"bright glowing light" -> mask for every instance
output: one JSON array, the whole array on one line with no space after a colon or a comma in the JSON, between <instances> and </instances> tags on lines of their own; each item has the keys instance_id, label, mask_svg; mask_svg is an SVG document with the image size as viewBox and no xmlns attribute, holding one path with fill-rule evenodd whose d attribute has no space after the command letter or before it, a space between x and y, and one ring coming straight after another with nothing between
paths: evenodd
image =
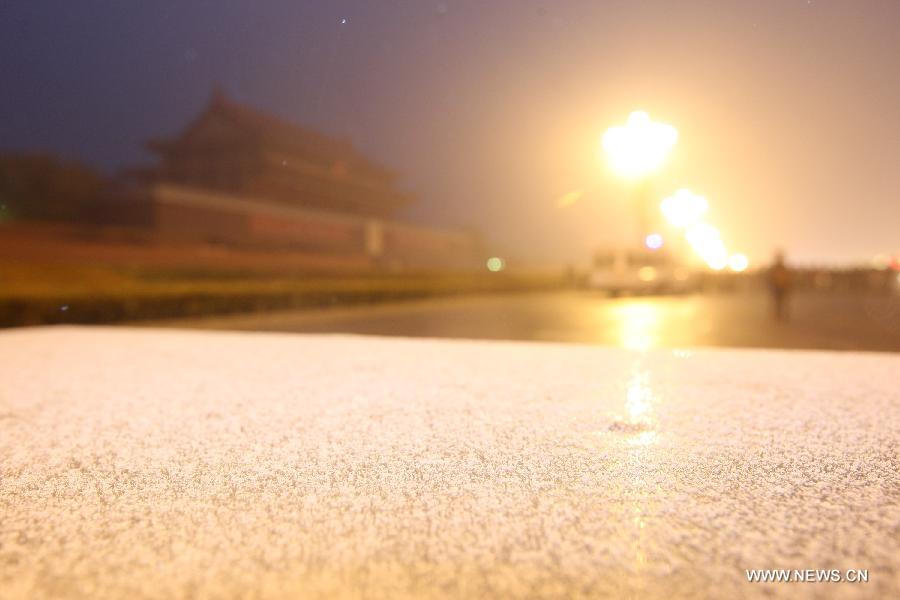
<instances>
[{"instance_id":1,"label":"bright glowing light","mask_svg":"<svg viewBox=\"0 0 900 600\"><path fill-rule=\"evenodd\" d=\"M731 256L728 263L731 270L737 272L742 272L746 270L749 265L749 261L746 255L738 253Z\"/></svg>"},{"instance_id":2,"label":"bright glowing light","mask_svg":"<svg viewBox=\"0 0 900 600\"><path fill-rule=\"evenodd\" d=\"M686 232L686 237L689 243L694 247L706 245L714 241L721 240L721 235L718 229L710 224L705 222L700 222L689 227Z\"/></svg>"},{"instance_id":3,"label":"bright glowing light","mask_svg":"<svg viewBox=\"0 0 900 600\"><path fill-rule=\"evenodd\" d=\"M686 228L699 222L708 210L708 203L705 197L696 194L687 189L679 189L672 195L662 200L660 207L662 214L671 225L678 228Z\"/></svg>"},{"instance_id":4,"label":"bright glowing light","mask_svg":"<svg viewBox=\"0 0 900 600\"><path fill-rule=\"evenodd\" d=\"M646 236L645 241L646 247L652 250L657 250L663 246L664 241L661 235L657 233L653 233Z\"/></svg>"},{"instance_id":5,"label":"bright glowing light","mask_svg":"<svg viewBox=\"0 0 900 600\"><path fill-rule=\"evenodd\" d=\"M607 130L602 137L601 144L613 169L621 175L628 178L640 178L659 168L678 139L678 132L673 126L653 121L645 111L636 111L631 113L625 125L615 126Z\"/></svg>"},{"instance_id":6,"label":"bright glowing light","mask_svg":"<svg viewBox=\"0 0 900 600\"><path fill-rule=\"evenodd\" d=\"M657 275L656 269L651 266L644 266L639 269L638 273L638 277L641 281L646 282L651 282L655 280Z\"/></svg>"},{"instance_id":7,"label":"bright glowing light","mask_svg":"<svg viewBox=\"0 0 900 600\"><path fill-rule=\"evenodd\" d=\"M717 250L709 255L706 259L707 265L712 269L716 271L721 271L727 266L728 262L727 252L723 245L720 252Z\"/></svg>"},{"instance_id":8,"label":"bright glowing light","mask_svg":"<svg viewBox=\"0 0 900 600\"><path fill-rule=\"evenodd\" d=\"M729 260L729 255L717 228L705 222L699 222L687 228L686 235L688 242L694 250L707 265L714 270L721 270L728 266Z\"/></svg>"},{"instance_id":9,"label":"bright glowing light","mask_svg":"<svg viewBox=\"0 0 900 600\"><path fill-rule=\"evenodd\" d=\"M505 267L505 262L502 258L496 257L492 257L487 260L486 265L487 269L492 272L497 272L502 271Z\"/></svg>"}]
</instances>

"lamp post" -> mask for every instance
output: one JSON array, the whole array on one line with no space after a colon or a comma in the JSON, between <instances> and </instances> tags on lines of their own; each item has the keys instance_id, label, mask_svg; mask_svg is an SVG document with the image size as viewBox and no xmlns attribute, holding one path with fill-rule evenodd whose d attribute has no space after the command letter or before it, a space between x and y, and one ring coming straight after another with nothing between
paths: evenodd
<instances>
[{"instance_id":1,"label":"lamp post","mask_svg":"<svg viewBox=\"0 0 900 600\"><path fill-rule=\"evenodd\" d=\"M678 138L676 127L651 120L645 111L634 111L629 116L625 124L611 127L602 136L601 145L610 166L617 174L636 183L636 193L635 206L639 228L639 236L642 241L651 232L649 214L650 191L647 177L661 167Z\"/></svg>"}]
</instances>

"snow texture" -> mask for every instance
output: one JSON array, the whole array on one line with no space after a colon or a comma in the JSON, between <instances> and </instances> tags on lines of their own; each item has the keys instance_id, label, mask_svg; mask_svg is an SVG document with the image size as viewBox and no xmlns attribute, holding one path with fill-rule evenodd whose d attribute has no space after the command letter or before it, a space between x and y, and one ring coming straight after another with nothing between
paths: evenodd
<instances>
[{"instance_id":1,"label":"snow texture","mask_svg":"<svg viewBox=\"0 0 900 600\"><path fill-rule=\"evenodd\" d=\"M885 354L707 350L632 351L594 346L93 328L48 328L3 332L0 342L0 598L551 597L900 597L900 375L900 355ZM745 569L869 569L869 583L747 583Z\"/></svg>"}]
</instances>

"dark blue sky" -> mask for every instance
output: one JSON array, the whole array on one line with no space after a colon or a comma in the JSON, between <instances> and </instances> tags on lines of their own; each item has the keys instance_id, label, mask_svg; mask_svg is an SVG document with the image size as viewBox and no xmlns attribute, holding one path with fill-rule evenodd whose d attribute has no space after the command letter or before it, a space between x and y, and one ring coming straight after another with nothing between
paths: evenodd
<instances>
[{"instance_id":1,"label":"dark blue sky","mask_svg":"<svg viewBox=\"0 0 900 600\"><path fill-rule=\"evenodd\" d=\"M617 238L629 191L598 164L594 149L602 131L639 107L678 127L682 137L669 165L652 185L659 197L685 186L707 195L730 247L764 260L777 245L803 260L847 260L900 250L898 203L900 143L900 1L857 2L591 1L394 2L373 0L310 2L282 0L80 1L5 0L0 6L0 149L49 150L110 169L148 159L140 145L146 138L174 133L202 108L216 83L241 102L350 140L366 154L401 173L402 185L420 198L411 218L480 228L504 252L537 260L582 259L597 244ZM561 211L555 199L576 188L590 192L578 205Z\"/></svg>"}]
</instances>

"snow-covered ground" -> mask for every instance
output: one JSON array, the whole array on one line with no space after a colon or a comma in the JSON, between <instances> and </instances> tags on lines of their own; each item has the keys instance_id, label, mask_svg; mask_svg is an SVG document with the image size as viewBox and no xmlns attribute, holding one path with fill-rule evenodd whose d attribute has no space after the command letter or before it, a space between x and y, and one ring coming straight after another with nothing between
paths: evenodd
<instances>
[{"instance_id":1,"label":"snow-covered ground","mask_svg":"<svg viewBox=\"0 0 900 600\"><path fill-rule=\"evenodd\" d=\"M11 330L0 334L0 598L364 597L682 597L898 597L900 593L900 355L726 350L665 350L641 352L593 346L94 328ZM868 569L869 583L747 583L746 569Z\"/></svg>"}]
</instances>

